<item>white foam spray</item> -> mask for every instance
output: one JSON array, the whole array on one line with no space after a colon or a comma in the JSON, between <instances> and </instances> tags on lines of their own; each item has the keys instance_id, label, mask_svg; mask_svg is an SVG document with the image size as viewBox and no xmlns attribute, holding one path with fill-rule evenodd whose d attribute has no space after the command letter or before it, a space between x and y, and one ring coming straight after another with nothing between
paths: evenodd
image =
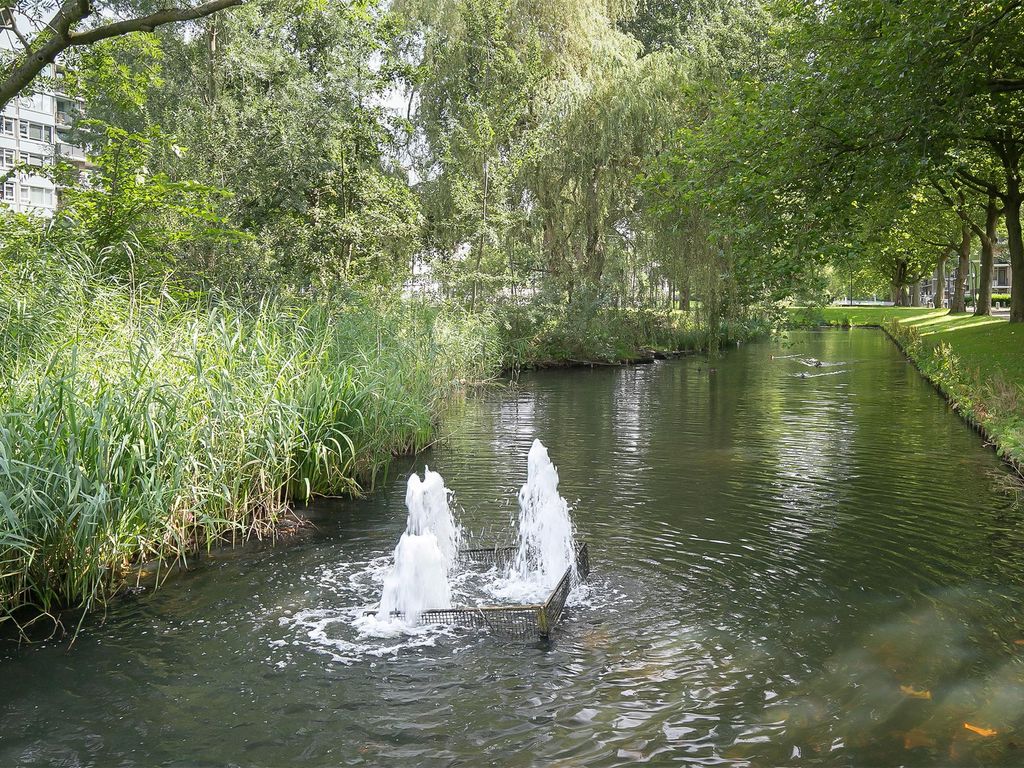
<instances>
[{"instance_id":1,"label":"white foam spray","mask_svg":"<svg viewBox=\"0 0 1024 768\"><path fill-rule=\"evenodd\" d=\"M555 586L569 568L575 569L574 531L567 502L558 492L558 474L549 457L547 449L540 441L535 439L529 452L527 481L519 491L519 546L507 580L499 585L496 594L509 598L532 599L543 597Z\"/></svg>"},{"instance_id":2,"label":"white foam spray","mask_svg":"<svg viewBox=\"0 0 1024 768\"><path fill-rule=\"evenodd\" d=\"M425 469L423 481L414 473L408 480L406 499L408 512L407 527L394 552L394 565L384 577L381 600L376 616L366 616L356 621L361 632L386 636L416 624L423 611L451 607L451 589L447 574L455 566L462 535L461 527L454 520L449 502L450 494L440 474Z\"/></svg>"},{"instance_id":3,"label":"white foam spray","mask_svg":"<svg viewBox=\"0 0 1024 768\"><path fill-rule=\"evenodd\" d=\"M407 483L406 504L408 510L407 533L419 535L427 531L433 532L449 570L456 565L458 552L462 539L462 529L456 522L450 506L451 492L445 487L442 475L425 468L423 481L414 472Z\"/></svg>"},{"instance_id":4,"label":"white foam spray","mask_svg":"<svg viewBox=\"0 0 1024 768\"><path fill-rule=\"evenodd\" d=\"M396 613L402 614L408 623L414 623L425 610L451 607L451 596L447 573L447 562L435 536L431 531L420 534L404 533L395 549L393 569L385 576L380 606L378 610L380 618L384 619Z\"/></svg>"}]
</instances>

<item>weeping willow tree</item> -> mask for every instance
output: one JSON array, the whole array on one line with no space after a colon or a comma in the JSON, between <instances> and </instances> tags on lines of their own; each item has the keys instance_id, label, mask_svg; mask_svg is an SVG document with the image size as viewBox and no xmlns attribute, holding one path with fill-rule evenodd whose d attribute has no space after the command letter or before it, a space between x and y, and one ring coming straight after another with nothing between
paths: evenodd
<instances>
[{"instance_id":1,"label":"weeping willow tree","mask_svg":"<svg viewBox=\"0 0 1024 768\"><path fill-rule=\"evenodd\" d=\"M531 214L537 230L541 231L541 247L549 285L571 298L576 295L626 296L622 286L611 280L627 255L648 239L639 236L646 222L640 214L641 190L636 180L650 159L664 148L678 115L678 96L685 71L676 56L658 54L640 59L637 44L625 39L615 53L593 68L589 81L565 83L561 91L545 105L542 141L528 179L535 204Z\"/></svg>"},{"instance_id":2,"label":"weeping willow tree","mask_svg":"<svg viewBox=\"0 0 1024 768\"><path fill-rule=\"evenodd\" d=\"M538 270L548 268L536 260L540 246L535 231L536 207L544 204L536 186L544 164L548 162L553 142L563 138L561 127L572 105L565 95L581 91L593 81L597 64L624 49L631 60L637 58L628 38L613 29L607 7L585 0L567 3L514 0L460 0L454 3L418 3L406 8L422 42L418 84L412 100L420 140L415 146L419 191L427 221L427 242L434 274L448 292L475 306L481 297L510 293L532 286Z\"/></svg>"},{"instance_id":3,"label":"weeping willow tree","mask_svg":"<svg viewBox=\"0 0 1024 768\"><path fill-rule=\"evenodd\" d=\"M779 302L806 285L818 266L817 243L821 235L808 225L809 194L791 181L787 154L778 147L786 144L783 132L772 128L785 124L786 105L771 100L772 86L786 65L785 53L773 40L779 24L757 0L692 0L692 24L646 42L656 49L666 39L686 62L689 74L680 97L677 125L669 150L657 154L644 173L645 211L651 226L676 250L665 262L668 278L681 286L682 305L690 305L713 340L724 322L749 320L772 310ZM667 9L671 4L652 2L645 6Z\"/></svg>"},{"instance_id":4,"label":"weeping willow tree","mask_svg":"<svg viewBox=\"0 0 1024 768\"><path fill-rule=\"evenodd\" d=\"M641 58L641 45L614 25L623 8L585 0L570 3L511 0L462 0L456 3L419 7L423 49L420 84L413 101L421 138L418 172L435 272L450 294L461 295L473 306L480 297L524 291L555 297L621 295L607 277L623 272L608 267L640 242L637 177L646 161L662 147L671 130L682 67L678 56L663 53Z\"/></svg>"},{"instance_id":5,"label":"weeping willow tree","mask_svg":"<svg viewBox=\"0 0 1024 768\"><path fill-rule=\"evenodd\" d=\"M530 297L584 314L606 307L685 307L713 336L741 298L736 289L745 260L736 256L730 231L709 197L696 193L716 170L710 162L687 167L690 137L702 135L721 86L762 61L764 31L752 21L761 15L759 3L743 4L742 24L730 20L741 3L722 0L687 21L678 18L672 44L654 44L633 34L630 25L638 16L632 4L613 5L597 0L461 0L445 3L422 0L406 8L416 30L419 78L410 103L417 130L417 188L426 218L432 280L448 295L476 308L482 302Z\"/></svg>"},{"instance_id":6,"label":"weeping willow tree","mask_svg":"<svg viewBox=\"0 0 1024 768\"><path fill-rule=\"evenodd\" d=\"M510 269L506 252L510 233L522 228L522 208L517 203L517 181L529 153L528 129L532 122L531 111L543 78L543 56L539 36L518 28L513 6L504 0L462 0L457 3L420 9L424 50L418 89L414 95L416 121L421 140L417 148L417 171L423 180L418 185L427 221L426 242L433 257L434 275L451 295L462 297L474 308L482 294L501 290L509 285Z\"/></svg>"}]
</instances>

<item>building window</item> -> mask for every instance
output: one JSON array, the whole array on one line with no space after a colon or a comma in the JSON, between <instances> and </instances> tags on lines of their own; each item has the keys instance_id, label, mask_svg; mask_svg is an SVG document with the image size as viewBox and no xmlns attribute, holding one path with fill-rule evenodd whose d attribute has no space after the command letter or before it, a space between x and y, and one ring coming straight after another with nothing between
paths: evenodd
<instances>
[{"instance_id":1,"label":"building window","mask_svg":"<svg viewBox=\"0 0 1024 768\"><path fill-rule=\"evenodd\" d=\"M46 157L40 154L24 152L21 152L22 161L27 165L41 167L46 164Z\"/></svg>"},{"instance_id":2,"label":"building window","mask_svg":"<svg viewBox=\"0 0 1024 768\"><path fill-rule=\"evenodd\" d=\"M13 181L8 181L3 184L2 191L2 200L10 202L14 202L15 198L15 185Z\"/></svg>"},{"instance_id":3,"label":"building window","mask_svg":"<svg viewBox=\"0 0 1024 768\"><path fill-rule=\"evenodd\" d=\"M22 203L29 204L38 207L52 207L53 203L53 191L49 189L45 188L23 185L21 191Z\"/></svg>"},{"instance_id":4,"label":"building window","mask_svg":"<svg viewBox=\"0 0 1024 768\"><path fill-rule=\"evenodd\" d=\"M35 141L53 143L53 127L27 121L21 121L20 126L20 135L24 138Z\"/></svg>"},{"instance_id":5,"label":"building window","mask_svg":"<svg viewBox=\"0 0 1024 768\"><path fill-rule=\"evenodd\" d=\"M54 102L53 97L47 94L37 92L28 96L22 97L20 101L22 107L28 109L40 112L51 113L54 111Z\"/></svg>"},{"instance_id":6,"label":"building window","mask_svg":"<svg viewBox=\"0 0 1024 768\"><path fill-rule=\"evenodd\" d=\"M7 168L13 167L15 160L15 154L13 149L5 148L0 148L0 167Z\"/></svg>"},{"instance_id":7,"label":"building window","mask_svg":"<svg viewBox=\"0 0 1024 768\"><path fill-rule=\"evenodd\" d=\"M15 133L15 121L11 118L4 116L0 121L0 133L13 136Z\"/></svg>"}]
</instances>

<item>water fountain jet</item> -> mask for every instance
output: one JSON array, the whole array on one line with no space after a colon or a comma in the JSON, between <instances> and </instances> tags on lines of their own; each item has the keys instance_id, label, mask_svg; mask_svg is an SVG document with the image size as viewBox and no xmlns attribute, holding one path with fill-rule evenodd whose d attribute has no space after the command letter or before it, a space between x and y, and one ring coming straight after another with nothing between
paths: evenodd
<instances>
[{"instance_id":1,"label":"water fountain jet","mask_svg":"<svg viewBox=\"0 0 1024 768\"><path fill-rule=\"evenodd\" d=\"M446 624L467 627L484 627L506 635L524 637L533 634L546 639L562 614L571 590L589 573L589 556L585 543L577 546L567 503L558 493L558 474L543 443L535 439L528 456L528 478L519 493L519 546L461 549L462 531L451 514L450 495L440 475L426 468L423 480L414 474L408 481L406 503L408 510L407 526L394 552L394 565L384 579L381 601L375 614L366 614L355 622L362 633L389 636L410 631L416 624ZM458 574L458 584L465 586L465 576L475 574L491 581L483 589L505 602L495 605L453 606L450 576L462 562L492 567Z\"/></svg>"},{"instance_id":2,"label":"water fountain jet","mask_svg":"<svg viewBox=\"0 0 1024 768\"><path fill-rule=\"evenodd\" d=\"M394 565L384 578L381 600L375 617L361 621L361 628L367 631L391 630L396 623L414 625L425 611L451 607L451 588L447 576L456 564L462 536L462 529L454 520L449 502L450 494L440 474L425 468L423 480L413 473L407 483L406 504L408 512L406 529L394 551Z\"/></svg>"},{"instance_id":3,"label":"water fountain jet","mask_svg":"<svg viewBox=\"0 0 1024 768\"><path fill-rule=\"evenodd\" d=\"M406 533L420 535L428 531L433 533L449 570L455 566L462 540L462 529L455 520L450 504L451 493L445 486L441 475L425 467L422 481L415 473L409 478L405 500L408 512Z\"/></svg>"},{"instance_id":4,"label":"water fountain jet","mask_svg":"<svg viewBox=\"0 0 1024 768\"><path fill-rule=\"evenodd\" d=\"M518 495L520 511L519 522L519 545L511 571L512 577L523 581L534 582L549 589L560 579L567 569L572 569L575 578L576 556L573 525L566 500L560 496L558 489L559 477L546 448L539 439L535 439L528 454L528 476Z\"/></svg>"}]
</instances>

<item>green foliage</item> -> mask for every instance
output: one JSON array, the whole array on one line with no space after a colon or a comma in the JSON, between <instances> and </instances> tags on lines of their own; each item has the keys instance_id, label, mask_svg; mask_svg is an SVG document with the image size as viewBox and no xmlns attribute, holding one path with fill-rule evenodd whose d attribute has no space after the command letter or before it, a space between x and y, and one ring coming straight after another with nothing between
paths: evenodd
<instances>
[{"instance_id":1,"label":"green foliage","mask_svg":"<svg viewBox=\"0 0 1024 768\"><path fill-rule=\"evenodd\" d=\"M424 59L417 73L421 84L417 120L424 130L426 154L418 158L420 172L429 179L419 187L427 222L426 242L436 256L435 264L451 292L475 306L480 293L507 280L510 260L499 249L506 233L522 225L523 216L515 202L522 194L519 177L532 148L527 133L531 118L529 113L541 79L539 40L534 30L522 39L513 25L513 3L496 0L463 0L452 7L449 25L426 29ZM454 255L468 250L461 265Z\"/></svg>"},{"instance_id":2,"label":"green foliage","mask_svg":"<svg viewBox=\"0 0 1024 768\"><path fill-rule=\"evenodd\" d=\"M156 35L137 33L102 41L94 45L76 49L64 60L66 73L60 87L66 94L84 99L87 103L89 112L94 118L108 121L116 119L119 128L135 131L143 131L149 91L163 85L162 68L163 52Z\"/></svg>"},{"instance_id":3,"label":"green foliage","mask_svg":"<svg viewBox=\"0 0 1024 768\"><path fill-rule=\"evenodd\" d=\"M176 139L150 161L149 169L176 181L215 185L231 193L217 205L220 218L247 237L193 248L176 266L175 279L255 294L282 283L296 291L328 291L357 282L393 285L407 276L411 255L419 246L421 221L418 202L395 161L409 126L391 113L384 104L407 69L398 56L404 44L395 16L378 11L371 3L331 4L258 0L228 13L204 19L187 36L172 27L159 30L160 78L150 80L144 109L124 108L116 116L106 101L86 94L86 106L92 115L117 124L134 121ZM122 54L116 60L124 65L130 58Z\"/></svg>"},{"instance_id":4,"label":"green foliage","mask_svg":"<svg viewBox=\"0 0 1024 768\"><path fill-rule=\"evenodd\" d=\"M768 50L767 39L771 29L771 17L762 2L745 0L638 0L633 11L620 21L620 27L638 40L647 52L668 49L679 50L701 66L706 75L717 78L742 76L754 62L764 62Z\"/></svg>"},{"instance_id":5,"label":"green foliage","mask_svg":"<svg viewBox=\"0 0 1024 768\"><path fill-rule=\"evenodd\" d=\"M785 171L800 177L797 186L814 201L821 232L847 233L846 220L883 245L866 257L888 252L882 270L898 288L915 270L912 260L936 262L960 241L959 224L976 219L991 190L1006 203L1008 225L1020 207L1020 198L1009 192L1019 177L1019 153L1012 149L1021 140L1021 66L1009 52L1021 45L1020 8L923 1L893 6L871 0L828 4L790 3L786 42L791 54L785 75L773 89L774 110L797 164ZM1008 240L1020 268L1024 268L1024 257L1014 223ZM923 197L934 197L940 189L946 222L934 203L921 207ZM909 260L901 255L908 239L915 241ZM1017 84L1001 91L1006 78Z\"/></svg>"},{"instance_id":6,"label":"green foliage","mask_svg":"<svg viewBox=\"0 0 1024 768\"><path fill-rule=\"evenodd\" d=\"M433 273L448 294L475 306L478 300L537 293L544 302L584 307L596 301L636 308L662 302L669 283L682 280L672 238L661 237L662 223L644 215L643 191L637 180L649 159L664 148L690 97L683 84L697 63L667 50L642 58L636 41L615 28L616 13L604 3L524 3L513 0L466 0L437 9L428 3L417 4L426 42L419 77L422 82L417 118L427 139L419 163Z\"/></svg>"},{"instance_id":7,"label":"green foliage","mask_svg":"<svg viewBox=\"0 0 1024 768\"><path fill-rule=\"evenodd\" d=\"M224 192L193 181L176 181L161 172L151 173L149 166L154 153L167 146L169 139L153 128L140 135L107 125L93 124L94 132L102 131L102 143L98 143L87 182L82 182L73 166L61 165L47 169L54 180L62 184L60 208L52 221L4 210L0 214L0 250L11 264L43 254L64 259L69 263L87 261L108 280L128 282L164 277L187 252L215 247L220 242L236 240L240 234L226 227L218 212L218 203L224 196Z\"/></svg>"},{"instance_id":8,"label":"green foliage","mask_svg":"<svg viewBox=\"0 0 1024 768\"><path fill-rule=\"evenodd\" d=\"M619 362L646 355L651 350L673 351L697 349L699 336L678 313L660 312L649 310L619 310L592 308L572 308L562 305L545 306L534 303L525 305L504 305L497 311L496 321L503 337L502 347L506 352L505 365L510 368L556 365L565 362Z\"/></svg>"},{"instance_id":9,"label":"green foliage","mask_svg":"<svg viewBox=\"0 0 1024 768\"><path fill-rule=\"evenodd\" d=\"M103 274L116 279L145 279L161 276L172 267L183 246L192 249L213 248L219 239L233 239L236 234L225 227L217 208L217 201L225 193L197 182L173 180L164 173L148 170L154 154L168 147L169 140L155 128L139 134L102 124L103 141L96 154L92 156L93 167L87 184L68 186L62 194L60 217L56 225L48 230L49 244L57 253L77 248L93 260Z\"/></svg>"},{"instance_id":10,"label":"green foliage","mask_svg":"<svg viewBox=\"0 0 1024 768\"><path fill-rule=\"evenodd\" d=\"M500 304L494 311L495 324L501 337L500 347L504 354L503 365L509 369L556 366L568 363L616 363L648 358L652 353L707 351L721 342L743 341L763 336L771 331L771 323L755 319L725 323L716 328L714 339L710 340L706 331L699 326L693 314L674 311L643 309L613 309L594 305L586 306L546 305L535 302L526 304Z\"/></svg>"}]
</instances>

